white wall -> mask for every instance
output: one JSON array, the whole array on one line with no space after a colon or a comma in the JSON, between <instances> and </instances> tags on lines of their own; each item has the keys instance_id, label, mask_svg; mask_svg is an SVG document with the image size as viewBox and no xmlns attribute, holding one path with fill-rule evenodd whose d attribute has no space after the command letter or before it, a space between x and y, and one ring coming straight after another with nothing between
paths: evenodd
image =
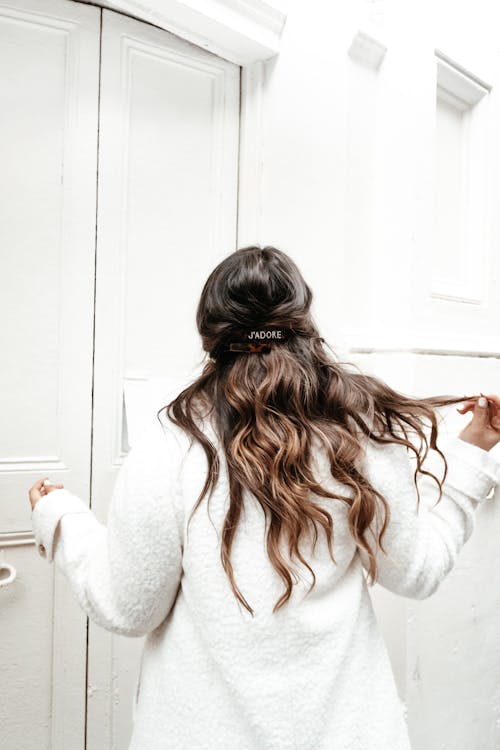
<instances>
[{"instance_id":1,"label":"white wall","mask_svg":"<svg viewBox=\"0 0 500 750\"><path fill-rule=\"evenodd\" d=\"M279 56L264 63L264 86L260 113L247 121L261 124L258 134L246 132L260 150L261 190L250 206L250 193L240 204L243 218L257 211L256 223L241 221L240 244L254 241L277 246L294 256L315 293L314 314L323 334L334 348L401 390L416 395L499 392L500 375L499 298L498 294L500 225L498 215L499 133L500 10L495 2L328 2L291 0ZM401 696L406 700L414 750L499 748L500 664L500 589L496 574L500 510L497 498L479 509L475 534L463 550L456 568L432 598L421 602L399 599L377 587L374 591L376 610L387 640ZM480 91L481 100L470 108L470 134L465 133L464 185L472 191L461 206L454 206L446 229L450 242L434 243L434 192L437 164L435 151L437 62L435 48L472 74L456 84ZM379 68L360 63L362 36L352 54L347 53L360 30L374 38L373 56L385 54ZM470 418L449 412L448 425L457 431ZM439 215L452 192L451 176L445 177ZM471 234L459 249L452 237L462 235ZM250 92L253 71L246 69L244 79ZM260 105L255 97L245 104L251 112ZM453 235L453 221L467 220ZM246 180L250 167L244 161L242 175Z\"/></svg>"},{"instance_id":2,"label":"white wall","mask_svg":"<svg viewBox=\"0 0 500 750\"><path fill-rule=\"evenodd\" d=\"M242 129L237 243L275 244L295 257L315 293L314 314L322 332L332 346L399 389L412 394L498 392L500 377L499 299L498 295L500 219L498 210L499 126L500 10L494 1L420 1L290 0L279 57L243 68ZM388 644L400 693L407 703L414 750L500 748L500 640L500 587L496 584L497 546L500 523L498 497L478 510L476 531L455 569L436 594L422 603L399 599L379 588L374 591L376 610ZM68 631L68 601L57 584L55 613L58 645L53 666L43 666L45 676L52 672L59 693L52 698L55 739L71 737L69 724L85 696L81 667L85 666L83 647L76 653L73 625ZM44 0L45 9L57 15L59 25L80 15L93 23L69 24L69 72L76 65L96 83L79 93L88 105L66 111L86 117L92 160L97 156L97 7ZM89 158L86 169L72 169L73 159L82 159L83 127L77 140L67 139L70 158L64 158L65 211L87 212L88 234L82 234L81 223L70 220L64 239L71 275L80 269L72 259L93 260L95 205L84 203L68 176L82 174L95 201L95 167ZM437 62L435 48L473 75L454 74L453 85L467 97L480 97L460 124L452 111L451 126L455 133L454 150L435 154ZM74 403L83 410L82 424L90 426L90 387L86 388L87 402L72 398L83 370L73 377L66 367L65 391L71 396L59 410L64 466L87 466L85 432L75 429ZM64 277L64 320L81 321L82 297L92 303L92 264L88 265L87 288ZM10 607L9 622L52 623L52 600L46 595L44 608L32 596L26 618ZM443 164L460 152L461 144L467 146L458 173L470 189L461 206ZM74 344L91 346L91 317L85 317L88 336L64 337L65 361L70 362ZM434 189L439 177L439 198L450 215L439 224L439 243L435 243ZM27 509L24 518L15 515L16 545L25 543ZM201 250L196 273L209 273L216 259ZM150 349L152 361L140 363L148 374L167 374ZM37 431L42 450L27 449L28 455L59 455ZM33 724L33 737L50 709L46 700ZM12 233L17 242L37 224L32 221ZM89 706L101 701L102 693L89 686ZM103 5L138 7L147 3L103 1ZM19 372L20 337L16 344L12 372ZM24 293L36 278L22 273ZM467 419L451 413L449 419L457 428ZM88 67L78 50L93 50ZM50 271L57 285L58 265L52 262ZM17 187L26 207L26 192L21 182ZM265 75L260 95L258 81L261 70ZM66 440L66 425L72 425L71 439ZM82 618L74 624L84 636ZM86 243L86 254L72 237ZM36 258L45 258L38 241ZM1 3L9 12L14 0ZM233 248L220 246L221 257ZM40 372L36 370L36 387L40 390ZM18 570L29 564L19 557ZM440 120L445 138L450 129ZM42 419L41 426L59 424ZM24 256L10 253L12 262ZM86 492L85 477L78 481ZM68 710L70 697L76 709Z\"/></svg>"}]
</instances>

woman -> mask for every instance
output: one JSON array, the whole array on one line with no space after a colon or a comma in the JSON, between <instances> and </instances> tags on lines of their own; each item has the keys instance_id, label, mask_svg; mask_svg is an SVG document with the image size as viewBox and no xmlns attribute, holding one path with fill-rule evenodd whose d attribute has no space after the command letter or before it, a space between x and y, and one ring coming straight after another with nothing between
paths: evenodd
<instances>
[{"instance_id":1,"label":"woman","mask_svg":"<svg viewBox=\"0 0 500 750\"><path fill-rule=\"evenodd\" d=\"M43 478L30 489L33 527L39 551L65 573L81 607L101 627L128 636L145 636L130 750L286 750L409 750L408 732L387 653L372 607L369 585L376 581L398 595L419 600L431 595L452 568L458 554L474 529L475 512L498 482L500 464L488 452L500 439L500 396L411 398L394 390L378 378L356 372L327 355L310 312L312 293L292 259L277 248L250 246L231 253L209 274L197 308L197 325L208 359L200 376L156 415L155 427L132 447L118 474L105 528L83 501L60 485L44 488ZM460 435L438 438L437 407L464 402L459 412L474 414ZM428 470L425 457L437 459L437 474Z\"/></svg>"}]
</instances>

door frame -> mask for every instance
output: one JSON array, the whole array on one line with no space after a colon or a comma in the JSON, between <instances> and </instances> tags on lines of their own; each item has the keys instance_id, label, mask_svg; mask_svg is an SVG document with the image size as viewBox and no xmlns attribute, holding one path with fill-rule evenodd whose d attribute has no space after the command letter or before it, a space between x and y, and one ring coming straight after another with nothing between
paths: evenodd
<instances>
[{"instance_id":1,"label":"door frame","mask_svg":"<svg viewBox=\"0 0 500 750\"><path fill-rule=\"evenodd\" d=\"M197 0L98 0L92 4L113 10L164 29L217 55L241 66L241 90L238 197L238 229L237 242L239 247L263 242L261 231L263 164L264 159L262 134L265 114L264 84L269 67L274 65L279 52L281 36L287 17L286 7L289 0L244 0L215 0L199 8Z\"/></svg>"},{"instance_id":2,"label":"door frame","mask_svg":"<svg viewBox=\"0 0 500 750\"><path fill-rule=\"evenodd\" d=\"M286 22L288 0L213 0L209 3L198 0L96 0L82 0L99 6L120 12L168 31L220 57L242 66L272 58L279 53L281 35Z\"/></svg>"}]
</instances>

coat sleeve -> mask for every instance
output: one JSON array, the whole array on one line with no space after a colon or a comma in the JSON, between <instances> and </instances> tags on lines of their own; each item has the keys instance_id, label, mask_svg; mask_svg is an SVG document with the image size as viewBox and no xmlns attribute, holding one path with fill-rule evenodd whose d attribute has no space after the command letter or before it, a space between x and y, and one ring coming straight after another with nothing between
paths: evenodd
<instances>
[{"instance_id":1,"label":"coat sleeve","mask_svg":"<svg viewBox=\"0 0 500 750\"><path fill-rule=\"evenodd\" d=\"M490 495L500 480L500 463L488 452L453 435L445 435L437 441L448 462L448 473L443 485L443 495L438 503L439 488L431 478L417 474L421 505L417 507L417 493L414 481L416 458L412 451L400 444L379 445L371 441L367 444L363 462L363 474L387 500L391 516L382 542L387 552L387 556L377 546L374 531L378 534L383 522L383 512L370 526L367 535L370 546L375 550L378 572L377 582L394 593L408 598L423 599L433 594L453 567L460 551L475 529L476 510ZM444 471L444 462L436 451L431 449L422 466L424 470L431 470L441 481ZM369 571L369 560L365 550L358 549L364 569Z\"/></svg>"},{"instance_id":2,"label":"coat sleeve","mask_svg":"<svg viewBox=\"0 0 500 750\"><path fill-rule=\"evenodd\" d=\"M108 511L107 524L103 525L82 499L64 488L54 490L39 500L32 512L32 526L39 553L49 562L53 561L66 577L80 606L95 623L110 631L127 636L142 636L157 627L169 613L175 600L180 582L182 565L181 511L177 496L177 481L181 459L179 443L169 441L161 426L157 432L145 433L127 453L117 474Z\"/></svg>"}]
</instances>

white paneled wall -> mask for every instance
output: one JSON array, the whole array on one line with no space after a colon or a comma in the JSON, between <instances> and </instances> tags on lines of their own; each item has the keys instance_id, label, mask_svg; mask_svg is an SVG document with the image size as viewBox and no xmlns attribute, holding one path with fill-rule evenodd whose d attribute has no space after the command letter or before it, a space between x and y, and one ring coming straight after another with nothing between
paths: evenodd
<instances>
[{"instance_id":1,"label":"white paneled wall","mask_svg":"<svg viewBox=\"0 0 500 750\"><path fill-rule=\"evenodd\" d=\"M314 314L324 336L340 354L404 392L417 395L500 392L500 297L498 293L500 254L499 173L500 10L494 2L383 2L302 3L291 1L279 57L265 64L261 120L263 167L258 239L288 251L299 263L315 293ZM496 541L500 533L499 494L478 512L476 531L443 588L423 603L400 599L376 587L373 592L377 615L384 631L400 693L406 702L414 750L497 748L500 744L500 587L498 583ZM452 409L446 412L447 427L457 431L469 420Z\"/></svg>"}]
</instances>

